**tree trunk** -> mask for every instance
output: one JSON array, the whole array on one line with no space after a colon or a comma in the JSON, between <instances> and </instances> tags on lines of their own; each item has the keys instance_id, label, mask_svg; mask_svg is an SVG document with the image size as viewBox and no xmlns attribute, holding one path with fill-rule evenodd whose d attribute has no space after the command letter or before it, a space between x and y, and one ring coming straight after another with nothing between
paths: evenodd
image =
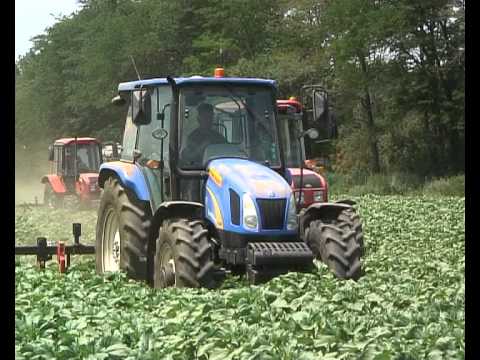
<instances>
[{"instance_id":1,"label":"tree trunk","mask_svg":"<svg viewBox=\"0 0 480 360\"><path fill-rule=\"evenodd\" d=\"M366 83L364 89L365 98L362 104L366 112L367 118L367 122L366 122L369 135L369 144L372 157L372 171L376 173L380 172L380 159L378 147L378 141L376 132L374 119L372 106L371 97L368 85L367 66L364 56L360 54L359 58L361 66L362 71L366 80Z\"/></svg>"}]
</instances>

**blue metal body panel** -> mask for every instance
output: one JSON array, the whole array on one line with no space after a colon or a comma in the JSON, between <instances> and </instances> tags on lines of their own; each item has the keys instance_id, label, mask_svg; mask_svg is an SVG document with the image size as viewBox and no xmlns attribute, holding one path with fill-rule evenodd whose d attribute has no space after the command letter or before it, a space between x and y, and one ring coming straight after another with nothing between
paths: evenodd
<instances>
[{"instance_id":1,"label":"blue metal body panel","mask_svg":"<svg viewBox=\"0 0 480 360\"><path fill-rule=\"evenodd\" d=\"M267 167L251 161L243 159L218 159L214 160L209 163L208 170L213 168L221 178L221 185L210 175L206 183L207 191L205 191L205 213L207 218L215 225L217 225L215 214L214 202L212 198L212 194L216 198L216 202L220 208L223 222L223 230L241 234L253 234L269 236L276 235L289 235L296 234L297 230L286 230L286 223L287 211L292 190L288 183L279 174ZM284 224L284 228L280 230L265 230L261 228L261 214L256 201L258 199L287 199L286 204ZM259 227L257 231L251 230L243 225L243 209L242 198L245 193L248 193L252 199L256 207L258 217ZM230 198L229 189L233 190L240 196L240 225L232 224L231 219Z\"/></svg>"},{"instance_id":2,"label":"blue metal body panel","mask_svg":"<svg viewBox=\"0 0 480 360\"><path fill-rule=\"evenodd\" d=\"M212 84L210 85L219 84L242 85L259 85L275 87L277 86L276 80L253 78L233 78L224 77L220 78L210 77L195 77L180 77L174 79L178 86L186 85L205 84ZM120 83L118 87L118 92L135 90L143 86L168 85L166 78L153 78L151 79L147 79Z\"/></svg>"},{"instance_id":3,"label":"blue metal body panel","mask_svg":"<svg viewBox=\"0 0 480 360\"><path fill-rule=\"evenodd\" d=\"M140 200L148 201L150 200L150 196L146 181L142 172L136 164L119 161L114 161L101 164L100 169L100 177L103 171L104 172L108 170L112 171L118 176L122 183L124 187L131 189L136 195Z\"/></svg>"}]
</instances>

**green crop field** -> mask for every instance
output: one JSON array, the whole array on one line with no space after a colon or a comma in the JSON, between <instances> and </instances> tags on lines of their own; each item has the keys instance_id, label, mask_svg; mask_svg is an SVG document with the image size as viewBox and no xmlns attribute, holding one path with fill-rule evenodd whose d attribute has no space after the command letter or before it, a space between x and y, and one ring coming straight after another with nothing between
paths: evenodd
<instances>
[{"instance_id":1,"label":"green crop field","mask_svg":"<svg viewBox=\"0 0 480 360\"><path fill-rule=\"evenodd\" d=\"M463 359L465 346L464 336L465 316L465 229L464 225L465 199L460 197L431 198L369 195L355 199L364 224L366 252L362 261L365 274L358 282L336 280L322 263L318 263L315 272L310 274L289 273L260 286L248 286L242 278L229 277L219 290L191 289L173 289L156 291L140 283L127 280L121 273L102 277L96 275L92 258L87 256L75 263L67 274L58 274L54 260L45 271L39 271L29 258L16 258L15 277L15 343L17 359L308 359ZM50 211L46 209L16 207L16 244L34 243L36 237L44 235L53 240L71 238L71 222L82 221L85 242L94 242L95 212Z\"/></svg>"}]
</instances>

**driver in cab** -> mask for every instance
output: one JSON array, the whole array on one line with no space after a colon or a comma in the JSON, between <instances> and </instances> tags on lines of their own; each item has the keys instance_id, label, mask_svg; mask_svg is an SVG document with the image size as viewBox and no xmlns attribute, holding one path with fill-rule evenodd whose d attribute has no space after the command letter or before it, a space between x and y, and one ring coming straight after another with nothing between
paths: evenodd
<instances>
[{"instance_id":1,"label":"driver in cab","mask_svg":"<svg viewBox=\"0 0 480 360\"><path fill-rule=\"evenodd\" d=\"M214 115L213 105L206 103L202 103L197 108L199 126L191 132L186 141L187 147L182 152L182 159L186 161L190 164L199 164L203 157L203 153L206 147L211 144L219 144L226 143L225 137L212 128Z\"/></svg>"}]
</instances>

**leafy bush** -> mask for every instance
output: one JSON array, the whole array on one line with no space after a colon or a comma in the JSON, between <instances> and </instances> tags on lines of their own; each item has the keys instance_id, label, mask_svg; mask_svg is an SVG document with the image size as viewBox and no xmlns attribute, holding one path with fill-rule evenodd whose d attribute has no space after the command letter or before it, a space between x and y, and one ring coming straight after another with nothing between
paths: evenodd
<instances>
[{"instance_id":1,"label":"leafy bush","mask_svg":"<svg viewBox=\"0 0 480 360\"><path fill-rule=\"evenodd\" d=\"M329 189L332 194L346 194L360 196L369 194L386 195L419 195L423 194L432 196L436 195L447 196L465 196L465 180L464 175L455 176L447 178L435 179L428 182L415 174L403 173L363 175L364 176L352 175L343 175L330 172L326 174L327 180L329 184Z\"/></svg>"},{"instance_id":2,"label":"leafy bush","mask_svg":"<svg viewBox=\"0 0 480 360\"><path fill-rule=\"evenodd\" d=\"M464 338L465 316L465 260L464 197L408 197L368 195L356 198L364 224L367 251L362 261L365 274L358 282L337 280L321 262L311 274L289 273L260 286L251 286L230 277L221 290L191 289L171 289L156 291L138 282L127 280L123 273L102 277L95 274L93 261L86 260L74 265L67 274L59 274L53 262L44 272L24 263L17 264L15 270L15 343L17 359L317 359L463 359L465 350ZM56 222L60 232L66 225L59 216L50 217L44 213L49 222ZM16 217L18 227L25 218Z\"/></svg>"}]
</instances>

